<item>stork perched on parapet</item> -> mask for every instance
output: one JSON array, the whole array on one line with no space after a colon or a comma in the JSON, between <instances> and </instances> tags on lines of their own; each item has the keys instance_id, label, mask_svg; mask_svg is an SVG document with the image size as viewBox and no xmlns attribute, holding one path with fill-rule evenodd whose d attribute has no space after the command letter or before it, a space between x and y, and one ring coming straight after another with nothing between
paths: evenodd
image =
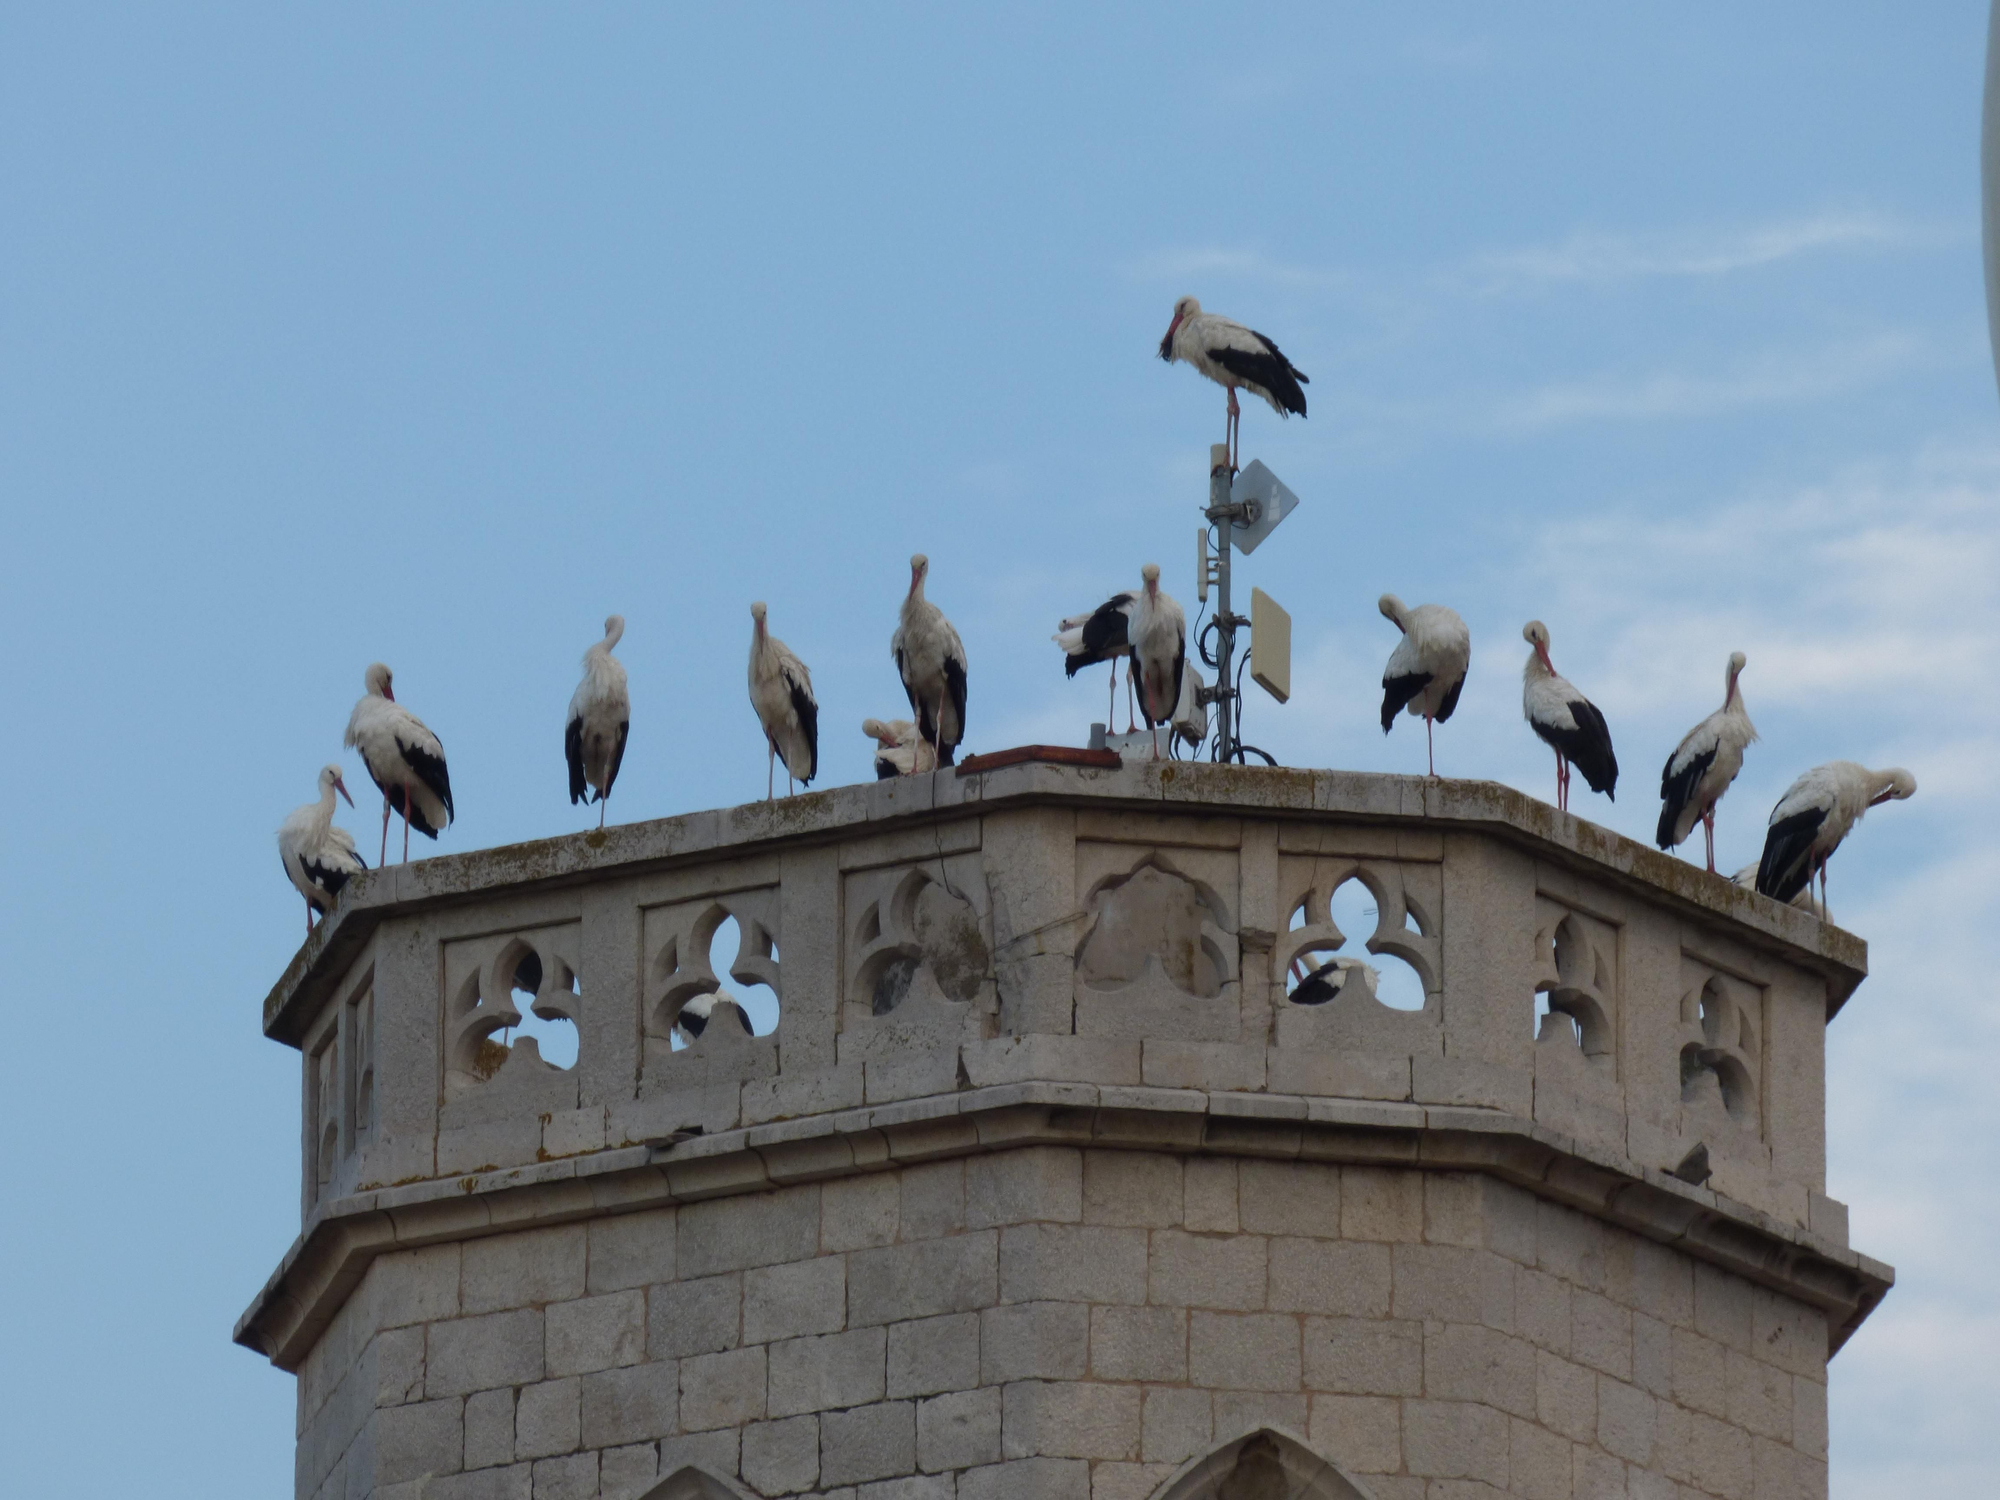
<instances>
[{"instance_id":1,"label":"stork perched on parapet","mask_svg":"<svg viewBox=\"0 0 2000 1500\"><path fill-rule=\"evenodd\" d=\"M1131 655L1131 615L1137 598L1132 592L1120 592L1091 612L1063 618L1053 639L1064 652L1066 676L1072 678L1084 667L1109 661L1112 665L1107 710L1106 728L1115 732L1115 690L1118 678L1117 660ZM1128 733L1133 726L1137 711L1133 708L1131 679L1128 673Z\"/></svg>"},{"instance_id":2,"label":"stork perched on parapet","mask_svg":"<svg viewBox=\"0 0 2000 1500\"><path fill-rule=\"evenodd\" d=\"M1808 888L1816 871L1820 879L1822 912L1826 912L1826 868L1831 856L1869 808L1890 800L1905 800L1917 791L1914 775L1900 767L1876 772L1849 761L1833 761L1803 773L1779 801L1771 815L1756 879L1757 892L1786 903Z\"/></svg>"},{"instance_id":3,"label":"stork perched on parapet","mask_svg":"<svg viewBox=\"0 0 2000 1500\"><path fill-rule=\"evenodd\" d=\"M924 589L929 565L927 557L920 553L911 557L911 579L891 642L891 650L922 738L933 747L937 766L953 765L955 751L963 736L967 693L967 657L957 632L938 607L926 599Z\"/></svg>"},{"instance_id":4,"label":"stork perched on parapet","mask_svg":"<svg viewBox=\"0 0 2000 1500\"><path fill-rule=\"evenodd\" d=\"M877 743L873 763L877 780L930 772L936 768L935 751L922 739L913 720L885 720L870 718L863 721L863 732Z\"/></svg>"},{"instance_id":5,"label":"stork perched on parapet","mask_svg":"<svg viewBox=\"0 0 2000 1500\"><path fill-rule=\"evenodd\" d=\"M1269 337L1225 318L1204 312L1196 298L1184 295L1176 303L1172 321L1158 348L1161 360L1187 362L1199 373L1223 386L1227 393L1227 443L1232 471L1237 467L1240 414L1236 391L1243 388L1265 399L1282 418L1294 413L1304 418L1308 407L1301 386L1309 381L1305 374L1295 368Z\"/></svg>"},{"instance_id":6,"label":"stork perched on parapet","mask_svg":"<svg viewBox=\"0 0 2000 1500\"><path fill-rule=\"evenodd\" d=\"M1379 611L1404 633L1392 654L1383 674L1382 732L1388 734L1398 711L1407 707L1408 714L1425 718L1429 774L1435 776L1432 723L1447 721L1455 710L1469 665L1470 634L1461 616L1447 607L1430 603L1407 609L1396 595L1384 594L1378 602Z\"/></svg>"},{"instance_id":7,"label":"stork perched on parapet","mask_svg":"<svg viewBox=\"0 0 2000 1500\"><path fill-rule=\"evenodd\" d=\"M1523 713L1536 735L1555 752L1557 763L1557 807L1566 812L1571 764L1581 770L1591 790L1614 800L1618 769L1607 724L1601 712L1565 678L1556 673L1549 656L1550 634L1543 623L1535 619L1523 627L1523 637L1533 648L1524 666Z\"/></svg>"},{"instance_id":8,"label":"stork perched on parapet","mask_svg":"<svg viewBox=\"0 0 2000 1500\"><path fill-rule=\"evenodd\" d=\"M1139 708L1153 735L1153 759L1159 759L1158 726L1172 723L1183 696L1185 664L1185 615L1178 603L1159 589L1159 565L1148 563L1142 569L1142 588L1131 609L1130 633L1133 668L1137 672Z\"/></svg>"},{"instance_id":9,"label":"stork perched on parapet","mask_svg":"<svg viewBox=\"0 0 2000 1500\"><path fill-rule=\"evenodd\" d=\"M624 633L624 618L615 614L606 618L604 639L589 646L583 658L583 677L571 699L565 733L565 748L572 804L589 801L592 790L600 807L600 829L604 824L605 803L619 771L628 738L630 703L625 668L610 654Z\"/></svg>"},{"instance_id":10,"label":"stork perched on parapet","mask_svg":"<svg viewBox=\"0 0 2000 1500\"><path fill-rule=\"evenodd\" d=\"M350 834L332 825L336 793L353 805L338 764L329 764L318 774L319 798L292 811L279 826L277 839L285 874L307 902L308 934L312 932L315 913L329 913L350 877L367 869Z\"/></svg>"},{"instance_id":11,"label":"stork perched on parapet","mask_svg":"<svg viewBox=\"0 0 2000 1500\"><path fill-rule=\"evenodd\" d=\"M369 665L364 678L366 694L355 704L343 743L359 751L365 765L384 797L381 862L386 863L386 833L392 811L401 814L405 822L403 857L407 862L410 827L434 840L455 815L442 743L414 714L395 701L391 668L379 662Z\"/></svg>"},{"instance_id":12,"label":"stork perched on parapet","mask_svg":"<svg viewBox=\"0 0 2000 1500\"><path fill-rule=\"evenodd\" d=\"M754 622L748 676L750 698L767 740L767 801L774 795L774 761L782 757L788 771L788 796L794 780L808 786L817 772L817 705L807 667L784 643L767 632L765 602L757 601L750 606Z\"/></svg>"},{"instance_id":13,"label":"stork perched on parapet","mask_svg":"<svg viewBox=\"0 0 2000 1500\"><path fill-rule=\"evenodd\" d=\"M1715 873L1714 824L1716 805L1740 772L1746 747L1759 738L1748 716L1740 693L1739 678L1748 660L1740 650L1730 655L1726 672L1725 704L1688 732L1664 765L1661 782L1662 806L1655 839L1662 850L1675 848L1689 837L1696 820L1704 827L1708 871Z\"/></svg>"}]
</instances>

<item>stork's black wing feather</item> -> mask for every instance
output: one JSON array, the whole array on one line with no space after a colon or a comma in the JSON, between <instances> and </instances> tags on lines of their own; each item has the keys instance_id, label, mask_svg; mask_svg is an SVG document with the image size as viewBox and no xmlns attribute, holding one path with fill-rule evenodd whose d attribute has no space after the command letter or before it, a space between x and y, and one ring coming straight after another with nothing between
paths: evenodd
<instances>
[{"instance_id":1,"label":"stork's black wing feather","mask_svg":"<svg viewBox=\"0 0 2000 1500\"><path fill-rule=\"evenodd\" d=\"M943 662L948 698L953 707L959 735L948 743L938 745L938 765L942 767L953 766L956 748L962 739L966 720L967 682L965 664L962 660L948 655Z\"/></svg>"},{"instance_id":2,"label":"stork's black wing feather","mask_svg":"<svg viewBox=\"0 0 2000 1500\"><path fill-rule=\"evenodd\" d=\"M877 779L891 779L900 774L895 764L885 756L878 754L875 758L873 763Z\"/></svg>"},{"instance_id":3,"label":"stork's black wing feather","mask_svg":"<svg viewBox=\"0 0 2000 1500\"><path fill-rule=\"evenodd\" d=\"M582 749L582 720L580 716L570 719L565 730L565 753L569 774L569 791L572 804L587 800L587 790Z\"/></svg>"},{"instance_id":4,"label":"stork's black wing feather","mask_svg":"<svg viewBox=\"0 0 2000 1500\"><path fill-rule=\"evenodd\" d=\"M1338 994L1344 980L1336 959L1313 970L1293 989L1288 998L1293 1003L1310 1006L1328 1003Z\"/></svg>"},{"instance_id":5,"label":"stork's black wing feather","mask_svg":"<svg viewBox=\"0 0 2000 1500\"><path fill-rule=\"evenodd\" d=\"M1789 902L1808 886L1812 873L1812 846L1827 816L1826 809L1816 807L1803 810L1770 826L1760 861L1756 889L1762 894L1782 902Z\"/></svg>"},{"instance_id":6,"label":"stork's black wing feather","mask_svg":"<svg viewBox=\"0 0 2000 1500\"><path fill-rule=\"evenodd\" d=\"M1120 593L1096 609L1082 627L1082 651L1066 656L1066 675L1071 676L1084 667L1100 662L1129 649L1129 618L1127 611L1135 597L1130 593Z\"/></svg>"},{"instance_id":7,"label":"stork's black wing feather","mask_svg":"<svg viewBox=\"0 0 2000 1500\"><path fill-rule=\"evenodd\" d=\"M1466 675L1462 673L1447 692L1435 717L1436 722L1443 723L1451 717L1458 703Z\"/></svg>"},{"instance_id":8,"label":"stork's black wing feather","mask_svg":"<svg viewBox=\"0 0 2000 1500\"><path fill-rule=\"evenodd\" d=\"M809 754L809 764L804 774L797 776L802 784L809 785L817 771L817 704L804 684L792 678L788 673L786 678L793 708L807 742Z\"/></svg>"},{"instance_id":9,"label":"stork's black wing feather","mask_svg":"<svg viewBox=\"0 0 2000 1500\"><path fill-rule=\"evenodd\" d=\"M1670 756L1662 771L1661 788L1662 808L1656 832L1656 845L1663 850L1673 847L1678 822L1690 804L1701 781L1716 758L1718 747L1713 746L1705 753L1691 757L1677 775L1673 770L1674 757Z\"/></svg>"},{"instance_id":10,"label":"stork's black wing feather","mask_svg":"<svg viewBox=\"0 0 2000 1500\"><path fill-rule=\"evenodd\" d=\"M439 798L446 810L448 824L455 816L446 763L441 754L433 756L425 747L407 744L398 736L397 746L406 763L421 782ZM435 839L439 830L432 827L419 810L412 810L409 817L411 827Z\"/></svg>"},{"instance_id":11,"label":"stork's black wing feather","mask_svg":"<svg viewBox=\"0 0 2000 1500\"><path fill-rule=\"evenodd\" d=\"M1544 732L1542 737L1557 748L1582 773L1591 790L1606 795L1615 801L1615 787L1618 771L1607 723L1597 707L1584 698L1572 700L1567 705L1577 728L1563 735L1561 742Z\"/></svg>"},{"instance_id":12,"label":"stork's black wing feather","mask_svg":"<svg viewBox=\"0 0 2000 1500\"><path fill-rule=\"evenodd\" d=\"M1385 734L1390 731L1396 714L1403 710L1432 680L1431 673L1416 673L1391 678L1386 676L1383 680L1384 695L1381 712L1381 726Z\"/></svg>"},{"instance_id":13,"label":"stork's black wing feather","mask_svg":"<svg viewBox=\"0 0 2000 1500\"><path fill-rule=\"evenodd\" d=\"M606 779L605 789L598 800L603 800L609 793L617 778L628 739L629 720L621 720L619 724Z\"/></svg>"},{"instance_id":14,"label":"stork's black wing feather","mask_svg":"<svg viewBox=\"0 0 2000 1500\"><path fill-rule=\"evenodd\" d=\"M1258 353L1224 347L1210 349L1208 353L1211 359L1242 381L1270 394L1284 412L1306 416L1307 404L1296 373L1284 357L1269 340L1257 335L1270 352Z\"/></svg>"}]
</instances>

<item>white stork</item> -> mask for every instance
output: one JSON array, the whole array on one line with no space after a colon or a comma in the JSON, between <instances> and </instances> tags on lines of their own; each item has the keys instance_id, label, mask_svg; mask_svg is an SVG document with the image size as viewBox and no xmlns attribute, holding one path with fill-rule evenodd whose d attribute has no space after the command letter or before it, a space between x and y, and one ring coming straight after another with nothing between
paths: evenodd
<instances>
[{"instance_id":1,"label":"white stork","mask_svg":"<svg viewBox=\"0 0 2000 1500\"><path fill-rule=\"evenodd\" d=\"M765 603L759 600L750 606L754 624L748 676L750 698L767 740L767 801L774 795L774 761L781 756L788 769L788 796L794 780L808 786L817 772L817 705L807 667L784 643L767 632Z\"/></svg>"},{"instance_id":2,"label":"white stork","mask_svg":"<svg viewBox=\"0 0 2000 1500\"><path fill-rule=\"evenodd\" d=\"M926 773L935 769L936 761L933 747L921 738L912 720L885 720L870 718L863 721L863 732L878 743L873 763L877 780L904 775Z\"/></svg>"},{"instance_id":3,"label":"white stork","mask_svg":"<svg viewBox=\"0 0 2000 1500\"><path fill-rule=\"evenodd\" d=\"M955 750L963 737L967 684L967 657L957 632L939 608L925 598L924 587L929 565L927 557L920 553L911 557L911 579L891 642L891 651L922 737L935 749L937 765L952 766Z\"/></svg>"},{"instance_id":4,"label":"white stork","mask_svg":"<svg viewBox=\"0 0 2000 1500\"><path fill-rule=\"evenodd\" d=\"M1661 782L1662 806L1655 839L1662 851L1674 848L1686 840L1697 820L1704 828L1708 871L1714 874L1714 808L1740 772L1746 747L1759 738L1742 702L1738 679L1748 660L1741 651L1732 653L1727 664L1725 703L1688 732L1664 765Z\"/></svg>"},{"instance_id":5,"label":"white stork","mask_svg":"<svg viewBox=\"0 0 2000 1500\"><path fill-rule=\"evenodd\" d=\"M1159 759L1158 726L1172 722L1183 696L1185 665L1185 616L1179 604L1159 589L1159 566L1149 563L1142 567L1142 590L1134 602L1130 617L1131 654L1138 677L1138 697L1141 714L1147 721L1153 737L1153 759Z\"/></svg>"},{"instance_id":6,"label":"white stork","mask_svg":"<svg viewBox=\"0 0 2000 1500\"><path fill-rule=\"evenodd\" d=\"M332 825L336 792L354 806L345 786L339 764L329 764L318 774L319 798L294 810L282 822L276 835L285 873L307 903L308 934L313 930L314 912L330 912L350 876L367 870L350 834Z\"/></svg>"},{"instance_id":7,"label":"white stork","mask_svg":"<svg viewBox=\"0 0 2000 1500\"><path fill-rule=\"evenodd\" d=\"M733 1012L745 1035L754 1035L754 1030L746 1012L734 1000L714 992L706 992L692 998L681 1007L673 1024L673 1032L685 1047L701 1036L719 1008L726 1007L728 1011Z\"/></svg>"},{"instance_id":8,"label":"white stork","mask_svg":"<svg viewBox=\"0 0 2000 1500\"><path fill-rule=\"evenodd\" d=\"M1874 771L1849 761L1834 761L1805 772L1794 782L1772 811L1756 879L1758 893L1786 903L1809 887L1815 870L1820 878L1822 910L1826 909L1826 867L1831 856L1868 808L1890 800L1904 800L1916 793L1916 779L1904 768Z\"/></svg>"},{"instance_id":9,"label":"white stork","mask_svg":"<svg viewBox=\"0 0 2000 1500\"><path fill-rule=\"evenodd\" d=\"M1227 390L1227 439L1232 470L1237 462L1240 413L1236 392L1240 387L1264 398L1282 419L1292 413L1305 417L1308 407L1301 386L1309 381L1305 374L1295 368L1269 337L1220 316L1204 312L1196 298L1186 295L1177 300L1171 324L1159 346L1162 361L1183 361Z\"/></svg>"},{"instance_id":10,"label":"white stork","mask_svg":"<svg viewBox=\"0 0 2000 1500\"><path fill-rule=\"evenodd\" d=\"M345 747L358 749L365 765L384 797L381 862L386 864L386 835L391 811L402 814L405 825L403 858L407 862L410 827L435 840L440 830L453 820L454 810L442 743L416 716L394 700L391 669L379 662L369 665L364 677L366 692L353 709L344 739Z\"/></svg>"},{"instance_id":11,"label":"white stork","mask_svg":"<svg viewBox=\"0 0 2000 1500\"><path fill-rule=\"evenodd\" d=\"M1457 705L1470 660L1470 634L1460 615L1445 606L1428 604L1409 609L1393 594L1384 594L1378 602L1379 611L1404 633L1392 654L1383 674L1382 732L1389 733L1396 713L1406 707L1410 715L1425 718L1430 775L1435 776L1432 723L1448 721Z\"/></svg>"},{"instance_id":12,"label":"white stork","mask_svg":"<svg viewBox=\"0 0 2000 1500\"><path fill-rule=\"evenodd\" d=\"M1556 673L1549 656L1550 634L1542 621L1529 621L1521 632L1532 648L1523 670L1523 714L1537 736L1554 751L1557 762L1557 806L1566 812L1571 764L1581 770L1591 790L1614 800L1618 769L1607 724L1601 712L1566 679Z\"/></svg>"},{"instance_id":13,"label":"white stork","mask_svg":"<svg viewBox=\"0 0 2000 1500\"><path fill-rule=\"evenodd\" d=\"M626 670L611 653L622 637L626 623L622 616L614 614L606 618L604 638L588 647L582 661L583 677L570 701L565 735L571 803L588 802L593 789L600 808L600 829L604 825L605 803L620 768L628 737L630 707Z\"/></svg>"},{"instance_id":14,"label":"white stork","mask_svg":"<svg viewBox=\"0 0 2000 1500\"><path fill-rule=\"evenodd\" d=\"M1107 661L1112 664L1106 723L1107 730L1115 731L1115 690L1118 678L1117 659L1130 656L1130 619L1136 600L1134 593L1118 593L1091 612L1063 618L1053 639L1064 652L1066 677L1073 678L1082 668ZM1137 713L1132 703L1131 680L1128 673L1128 733L1132 727Z\"/></svg>"}]
</instances>

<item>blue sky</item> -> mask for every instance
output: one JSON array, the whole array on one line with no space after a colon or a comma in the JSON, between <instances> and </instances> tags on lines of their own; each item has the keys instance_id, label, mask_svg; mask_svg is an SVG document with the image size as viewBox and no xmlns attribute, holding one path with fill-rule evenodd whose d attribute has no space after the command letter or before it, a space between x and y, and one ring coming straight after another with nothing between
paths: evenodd
<instances>
[{"instance_id":1,"label":"blue sky","mask_svg":"<svg viewBox=\"0 0 2000 1500\"><path fill-rule=\"evenodd\" d=\"M1151 356L1179 293L1269 331L1312 377L1309 421L1246 410L1243 439L1305 502L1241 573L1294 613L1294 700L1250 703L1249 735L1290 763L1417 771L1422 735L1374 727L1374 685L1394 638L1375 596L1453 603L1472 625L1475 666L1438 764L1551 795L1549 758L1519 722L1520 623L1547 620L1556 663L1607 711L1627 771L1615 807L1579 791L1578 811L1642 838L1655 818L1650 775L1681 732L1716 705L1728 650L1746 650L1745 698L1763 734L1721 816L1720 858L1754 859L1767 809L1798 770L1835 756L1914 769L1919 797L1873 814L1832 868L1835 915L1872 942L1875 974L1830 1033L1830 1188L1902 1283L1833 1367L1833 1495L1846 1500L1980 1489L2000 1382L2000 1308L1987 1269L2000 1203L1980 1145L1995 1138L1996 801L2000 442L1979 272L1977 141L1984 7L1936 5L1017 7L980 19L925 8L13 7L0 24L0 552L7 560L0 918L13 1001L0 1110L16 1152L0 1230L0 1360L0 1444L23 1491L264 1497L289 1485L292 1381L227 1342L227 1330L297 1227L297 1058L257 1034L257 1004L302 930L270 836L338 746L365 664L380 657L451 751L459 850L570 830L560 724L582 649L621 610L636 709L614 817L654 817L761 795L764 759L742 686L753 597L816 673L827 785L869 774L860 719L901 705L886 645L910 552L921 549L972 658L968 749L1084 738L1103 680L1064 681L1048 631L1155 560L1190 606L1192 540L1221 393Z\"/></svg>"}]
</instances>

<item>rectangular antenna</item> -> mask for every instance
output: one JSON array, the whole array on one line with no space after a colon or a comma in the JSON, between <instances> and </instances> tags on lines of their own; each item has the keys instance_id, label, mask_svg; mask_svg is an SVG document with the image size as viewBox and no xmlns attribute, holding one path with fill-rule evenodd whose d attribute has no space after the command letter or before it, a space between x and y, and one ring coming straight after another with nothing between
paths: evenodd
<instances>
[{"instance_id":1,"label":"rectangular antenna","mask_svg":"<svg viewBox=\"0 0 2000 1500\"><path fill-rule=\"evenodd\" d=\"M1252 634L1250 671L1253 679L1281 704L1287 702L1290 694L1291 616L1284 609L1260 589L1253 587L1251 616Z\"/></svg>"},{"instance_id":2,"label":"rectangular antenna","mask_svg":"<svg viewBox=\"0 0 2000 1500\"><path fill-rule=\"evenodd\" d=\"M1198 528L1197 596L1199 602L1206 603L1211 579L1211 572L1208 548L1208 532L1206 526Z\"/></svg>"}]
</instances>

